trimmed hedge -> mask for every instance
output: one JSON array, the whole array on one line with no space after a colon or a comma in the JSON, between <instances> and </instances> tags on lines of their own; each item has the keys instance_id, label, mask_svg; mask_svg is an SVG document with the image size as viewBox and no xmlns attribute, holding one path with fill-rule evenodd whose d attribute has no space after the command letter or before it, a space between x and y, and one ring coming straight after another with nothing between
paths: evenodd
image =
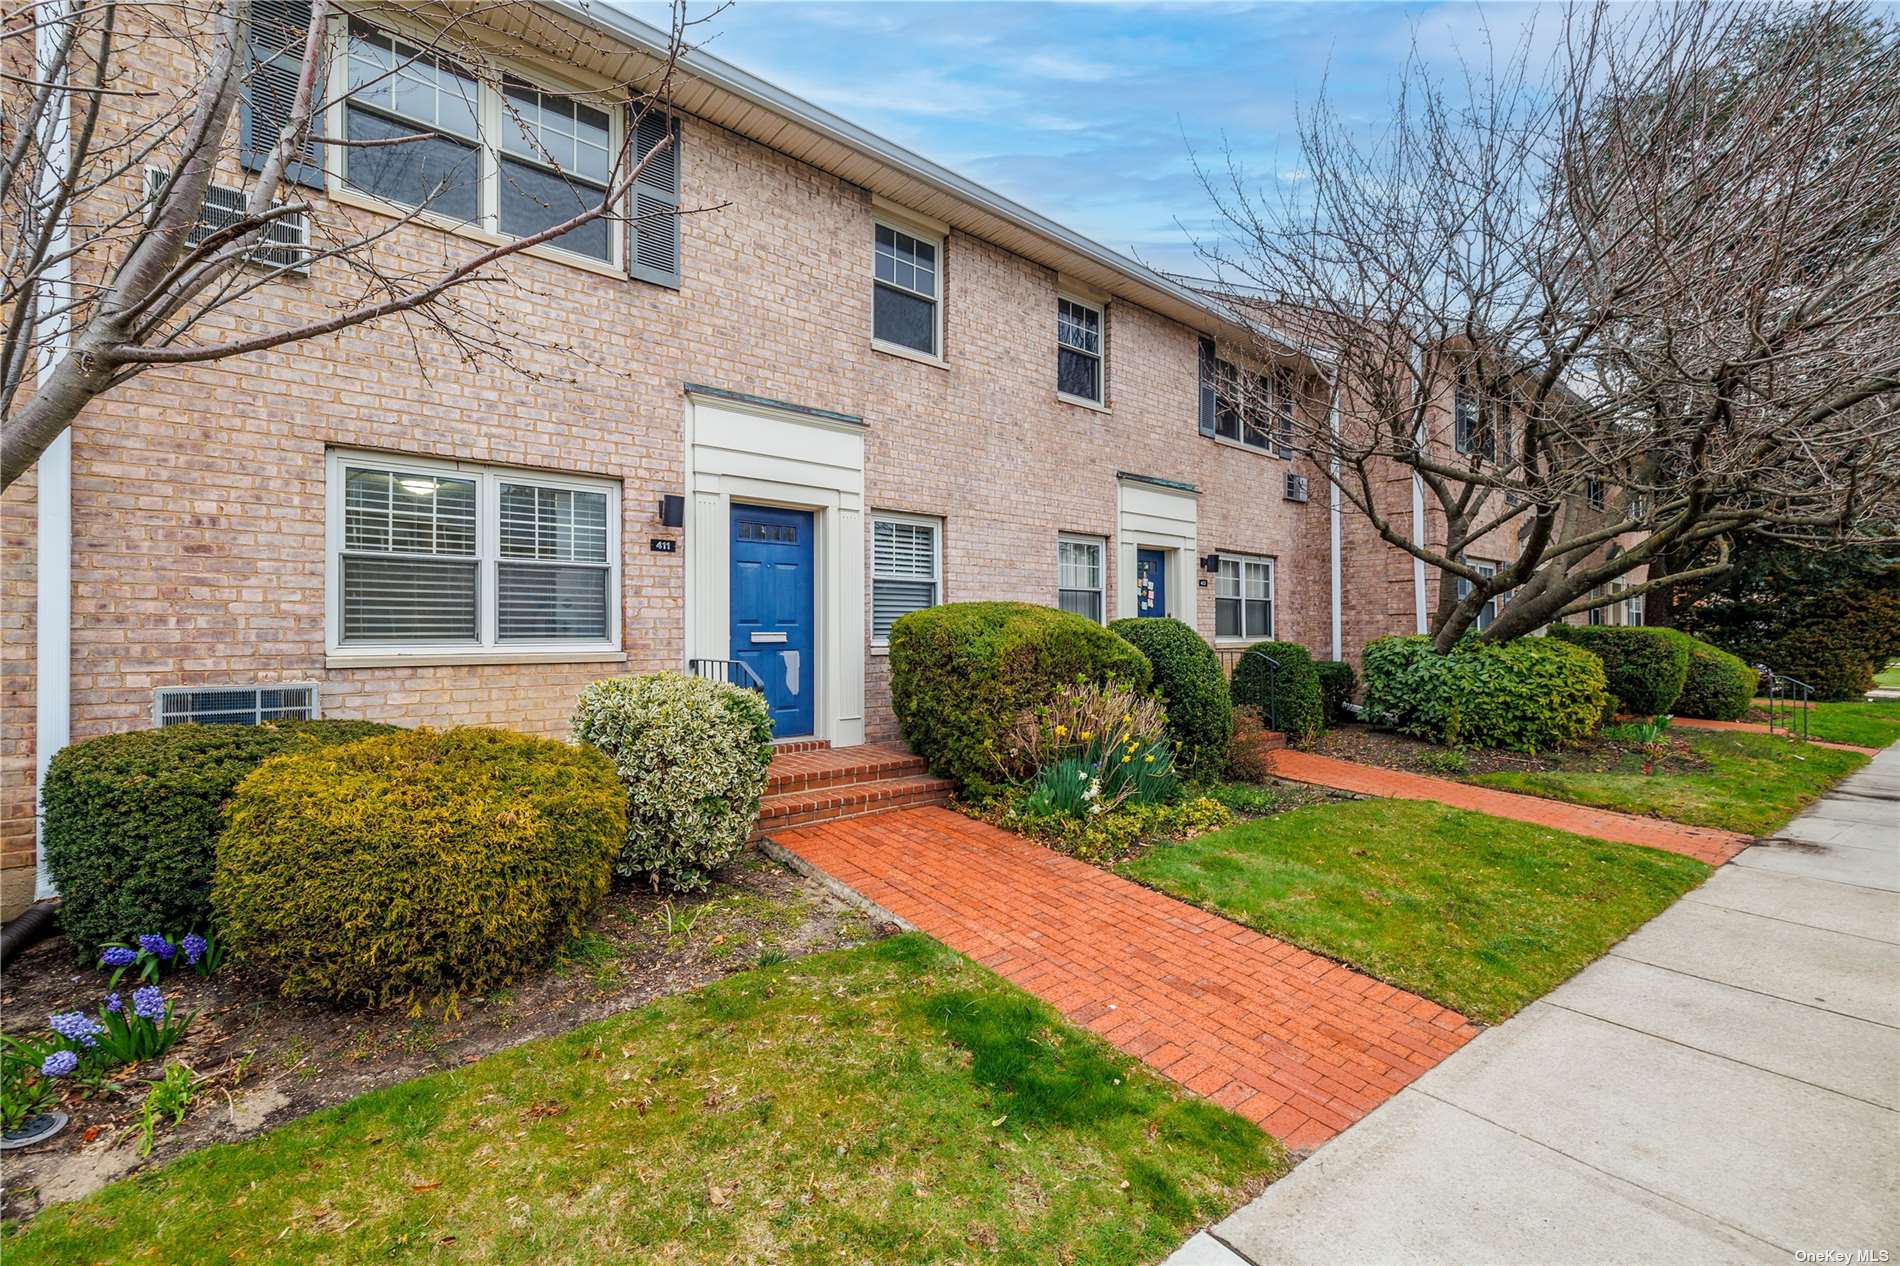
<instances>
[{"instance_id":1,"label":"trimmed hedge","mask_svg":"<svg viewBox=\"0 0 1900 1266\"><path fill-rule=\"evenodd\" d=\"M1773 642L1764 653L1764 660L1776 671L1812 686L1816 700L1848 700L1860 698L1872 687L1873 674L1900 653L1900 565L1892 566L1863 584L1817 597L1802 607L1802 624Z\"/></svg>"},{"instance_id":2,"label":"trimmed hedge","mask_svg":"<svg viewBox=\"0 0 1900 1266\"><path fill-rule=\"evenodd\" d=\"M1340 723L1349 716L1345 706L1352 701L1357 689L1357 674L1350 663L1334 660L1321 660L1313 662L1320 681L1325 721L1328 726Z\"/></svg>"},{"instance_id":3,"label":"trimmed hedge","mask_svg":"<svg viewBox=\"0 0 1900 1266\"><path fill-rule=\"evenodd\" d=\"M1876 666L1861 647L1843 636L1839 629L1818 625L1795 630L1772 644L1767 651L1767 663L1778 673L1808 685L1815 701L1843 701L1861 699L1873 686Z\"/></svg>"},{"instance_id":4,"label":"trimmed hedge","mask_svg":"<svg viewBox=\"0 0 1900 1266\"><path fill-rule=\"evenodd\" d=\"M1175 768L1182 778L1191 782L1219 779L1225 768L1233 726L1231 697L1218 657L1209 643L1187 624L1173 618L1131 618L1120 619L1108 625L1111 631L1133 644L1150 662L1154 686L1167 709L1169 735L1176 741Z\"/></svg>"},{"instance_id":5,"label":"trimmed hedge","mask_svg":"<svg viewBox=\"0 0 1900 1266\"><path fill-rule=\"evenodd\" d=\"M604 893L625 832L626 800L609 759L594 750L495 729L406 732L270 759L243 780L230 803L219 844L211 897L231 952L277 980L284 996L375 1006L398 1000L445 1000L507 984L581 930L592 904Z\"/></svg>"},{"instance_id":6,"label":"trimmed hedge","mask_svg":"<svg viewBox=\"0 0 1900 1266\"><path fill-rule=\"evenodd\" d=\"M1230 685L1234 704L1256 706L1267 723L1285 734L1290 743L1303 743L1321 734L1325 727L1325 713L1319 675L1307 650L1299 644L1287 642L1261 642L1248 647L1236 665ZM1278 663L1278 673L1271 671L1268 658Z\"/></svg>"},{"instance_id":7,"label":"trimmed hedge","mask_svg":"<svg viewBox=\"0 0 1900 1266\"><path fill-rule=\"evenodd\" d=\"M574 740L597 747L612 761L628 797L627 833L614 868L619 875L644 879L654 891L696 891L709 885L712 873L742 851L756 821L772 754L772 723L764 699L757 692L676 672L595 681L582 691L573 719Z\"/></svg>"},{"instance_id":8,"label":"trimmed hedge","mask_svg":"<svg viewBox=\"0 0 1900 1266\"><path fill-rule=\"evenodd\" d=\"M1550 637L1584 648L1603 662L1608 687L1629 713L1650 716L1670 713L1682 691L1689 671L1689 637L1677 630L1665 628L1572 625L1559 623L1549 626Z\"/></svg>"},{"instance_id":9,"label":"trimmed hedge","mask_svg":"<svg viewBox=\"0 0 1900 1266\"><path fill-rule=\"evenodd\" d=\"M1686 717L1719 720L1738 720L1746 715L1758 684L1758 672L1739 658L1698 639L1691 638L1689 646L1689 668L1684 688L1675 705L1674 714Z\"/></svg>"},{"instance_id":10,"label":"trimmed hedge","mask_svg":"<svg viewBox=\"0 0 1900 1266\"><path fill-rule=\"evenodd\" d=\"M1379 638L1367 645L1363 659L1366 718L1435 742L1535 752L1578 742L1596 729L1607 699L1603 665L1596 656L1564 641L1543 637L1526 637L1499 644L1463 641L1448 655L1438 655L1425 635Z\"/></svg>"},{"instance_id":11,"label":"trimmed hedge","mask_svg":"<svg viewBox=\"0 0 1900 1266\"><path fill-rule=\"evenodd\" d=\"M295 750L333 745L395 732L396 726L352 720L315 720L250 726L187 724L101 736L64 748L53 757L46 776L42 840L48 871L61 893L60 925L82 956L95 957L101 945L147 933L175 934L211 927L210 889L221 808L241 780L267 758Z\"/></svg>"},{"instance_id":12,"label":"trimmed hedge","mask_svg":"<svg viewBox=\"0 0 1900 1266\"><path fill-rule=\"evenodd\" d=\"M1141 693L1151 688L1152 670L1146 657L1127 641L1090 620L1058 609L1014 602L949 603L909 613L895 621L890 634L889 656L893 707L906 742L940 776L954 779L972 798L987 798L1033 770L1010 768L998 750L998 741L1023 712L1051 703L1057 686L1080 679L1095 682L1117 681Z\"/></svg>"}]
</instances>

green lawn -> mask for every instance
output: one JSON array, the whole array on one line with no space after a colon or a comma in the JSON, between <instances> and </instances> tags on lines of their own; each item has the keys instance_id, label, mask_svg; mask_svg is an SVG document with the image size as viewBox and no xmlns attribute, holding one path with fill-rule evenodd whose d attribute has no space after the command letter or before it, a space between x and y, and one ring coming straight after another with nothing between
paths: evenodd
<instances>
[{"instance_id":1,"label":"green lawn","mask_svg":"<svg viewBox=\"0 0 1900 1266\"><path fill-rule=\"evenodd\" d=\"M1708 771L1643 774L1641 754L1627 753L1617 768L1607 772L1495 772L1469 778L1473 783L1625 812L1651 815L1687 824L1722 828L1754 835L1770 834L1839 779L1867 761L1865 755L1798 743L1781 736L1740 732L1699 731L1680 726L1672 731L1712 764Z\"/></svg>"},{"instance_id":2,"label":"green lawn","mask_svg":"<svg viewBox=\"0 0 1900 1266\"><path fill-rule=\"evenodd\" d=\"M706 988L439 1074L380 1090L241 1144L206 1149L8 1230L7 1266L105 1261L292 1263L357 1261L502 1262L1151 1262L1286 1168L1279 1146L1251 1124L1173 1087L993 975L921 936L911 935L735 975Z\"/></svg>"},{"instance_id":3,"label":"green lawn","mask_svg":"<svg viewBox=\"0 0 1900 1266\"><path fill-rule=\"evenodd\" d=\"M1315 805L1244 823L1181 843L1159 845L1116 868L1129 877L1267 933L1333 957L1485 1022L1499 1022L1561 982L1704 879L1710 867L1676 854L1610 843L1425 802L1368 800Z\"/></svg>"},{"instance_id":4,"label":"green lawn","mask_svg":"<svg viewBox=\"0 0 1900 1266\"><path fill-rule=\"evenodd\" d=\"M1885 747L1900 738L1900 701L1851 701L1814 703L1809 717L1810 737L1817 740L1871 747Z\"/></svg>"},{"instance_id":5,"label":"green lawn","mask_svg":"<svg viewBox=\"0 0 1900 1266\"><path fill-rule=\"evenodd\" d=\"M1875 678L1876 685L1889 688L1900 688L1900 662L1894 662L1881 671L1876 673Z\"/></svg>"}]
</instances>

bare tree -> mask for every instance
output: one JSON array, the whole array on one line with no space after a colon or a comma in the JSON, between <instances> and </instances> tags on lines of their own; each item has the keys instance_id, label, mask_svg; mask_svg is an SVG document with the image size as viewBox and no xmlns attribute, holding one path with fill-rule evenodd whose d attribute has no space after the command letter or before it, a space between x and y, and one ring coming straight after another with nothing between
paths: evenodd
<instances>
[{"instance_id":1,"label":"bare tree","mask_svg":"<svg viewBox=\"0 0 1900 1266\"><path fill-rule=\"evenodd\" d=\"M676 3L668 45L642 59L636 75L603 91L549 94L508 78L505 31L525 0L380 5L347 18L327 0L39 0L6 12L0 119L0 312L0 486L12 485L92 401L154 365L224 360L394 317L431 329L465 356L509 362L524 335L508 258L543 244L611 257L610 235L676 235L679 207L633 194L655 172L672 170L669 106L674 73L692 24ZM259 293L314 268L335 279L322 315L276 322ZM415 250L410 223L495 225L497 216L514 218L497 232L443 238L441 249ZM573 60L606 44L578 21L558 25ZM373 195L346 200L325 195L343 185ZM501 190L483 203L483 181Z\"/></svg>"},{"instance_id":2,"label":"bare tree","mask_svg":"<svg viewBox=\"0 0 1900 1266\"><path fill-rule=\"evenodd\" d=\"M1232 158L1202 176L1228 238L1202 255L1261 329L1262 355L1291 344L1329 369L1337 397L1300 412L1299 444L1382 539L1442 574L1432 633L1442 650L1467 632L1492 600L1509 598L1483 636L1508 640L1563 617L1710 574L1726 565L1725 543L1744 531L1809 544L1867 541L1893 531L1900 457L1900 35L1859 4L1777 8L1720 4L1570 12L1547 65L1522 45L1446 87L1414 52L1387 122L1357 130L1325 101L1302 117L1299 178L1262 192ZM1419 487L1435 531L1415 539L1410 495L1394 495L1392 473ZM1648 568L1618 593L1610 584Z\"/></svg>"}]
</instances>

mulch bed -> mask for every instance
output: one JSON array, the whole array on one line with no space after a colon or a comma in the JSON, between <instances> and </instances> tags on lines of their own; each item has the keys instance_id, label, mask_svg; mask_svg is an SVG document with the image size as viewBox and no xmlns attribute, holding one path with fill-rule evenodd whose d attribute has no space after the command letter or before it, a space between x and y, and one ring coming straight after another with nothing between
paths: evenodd
<instances>
[{"instance_id":1,"label":"mulch bed","mask_svg":"<svg viewBox=\"0 0 1900 1266\"><path fill-rule=\"evenodd\" d=\"M1312 749L1320 754L1361 764L1452 779L1493 772L1608 772L1625 766L1631 757L1646 757L1642 743L1596 736L1571 749L1533 755L1483 748L1452 748L1361 724L1346 724L1328 730ZM1680 737L1665 737L1659 754L1651 756L1655 773L1683 773L1707 770L1710 764Z\"/></svg>"},{"instance_id":2,"label":"mulch bed","mask_svg":"<svg viewBox=\"0 0 1900 1266\"><path fill-rule=\"evenodd\" d=\"M46 1203L77 1198L124 1174L212 1143L232 1141L379 1087L466 1063L512 1045L563 1031L774 959L838 948L877 938L886 932L815 884L754 853L736 860L710 892L674 900L616 888L601 902L586 932L551 965L507 990L460 1000L457 1014L348 1010L281 999L264 983L230 964L206 979L182 971L164 978L165 995L196 1018L165 1059L184 1062L200 1077L187 1119L175 1129L161 1128L150 1157L138 1156L139 1107L159 1064L120 1068L97 1098L72 1089L59 1107L73 1118L62 1133L36 1147L5 1153L0 1217L28 1218ZM7 1033L42 1029L49 1013L77 1009L92 1014L103 1000L108 974L77 965L71 945L57 935L25 952L7 969L0 1004Z\"/></svg>"}]
</instances>

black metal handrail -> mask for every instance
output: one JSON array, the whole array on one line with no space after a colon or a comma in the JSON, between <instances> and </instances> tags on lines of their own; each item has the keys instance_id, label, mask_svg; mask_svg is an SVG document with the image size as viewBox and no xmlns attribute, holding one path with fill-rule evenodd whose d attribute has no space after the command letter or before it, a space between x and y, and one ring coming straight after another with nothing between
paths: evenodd
<instances>
[{"instance_id":1,"label":"black metal handrail","mask_svg":"<svg viewBox=\"0 0 1900 1266\"><path fill-rule=\"evenodd\" d=\"M688 662L688 671L695 675L726 684L736 685L765 694L764 682L749 665L742 661L730 659L691 658Z\"/></svg>"},{"instance_id":2,"label":"black metal handrail","mask_svg":"<svg viewBox=\"0 0 1900 1266\"><path fill-rule=\"evenodd\" d=\"M1791 737L1796 736L1795 721L1798 710L1800 728L1798 737L1805 741L1810 740L1810 713L1812 689L1807 683L1776 673L1764 664L1756 667L1769 679L1769 731L1774 732L1779 724Z\"/></svg>"}]
</instances>

